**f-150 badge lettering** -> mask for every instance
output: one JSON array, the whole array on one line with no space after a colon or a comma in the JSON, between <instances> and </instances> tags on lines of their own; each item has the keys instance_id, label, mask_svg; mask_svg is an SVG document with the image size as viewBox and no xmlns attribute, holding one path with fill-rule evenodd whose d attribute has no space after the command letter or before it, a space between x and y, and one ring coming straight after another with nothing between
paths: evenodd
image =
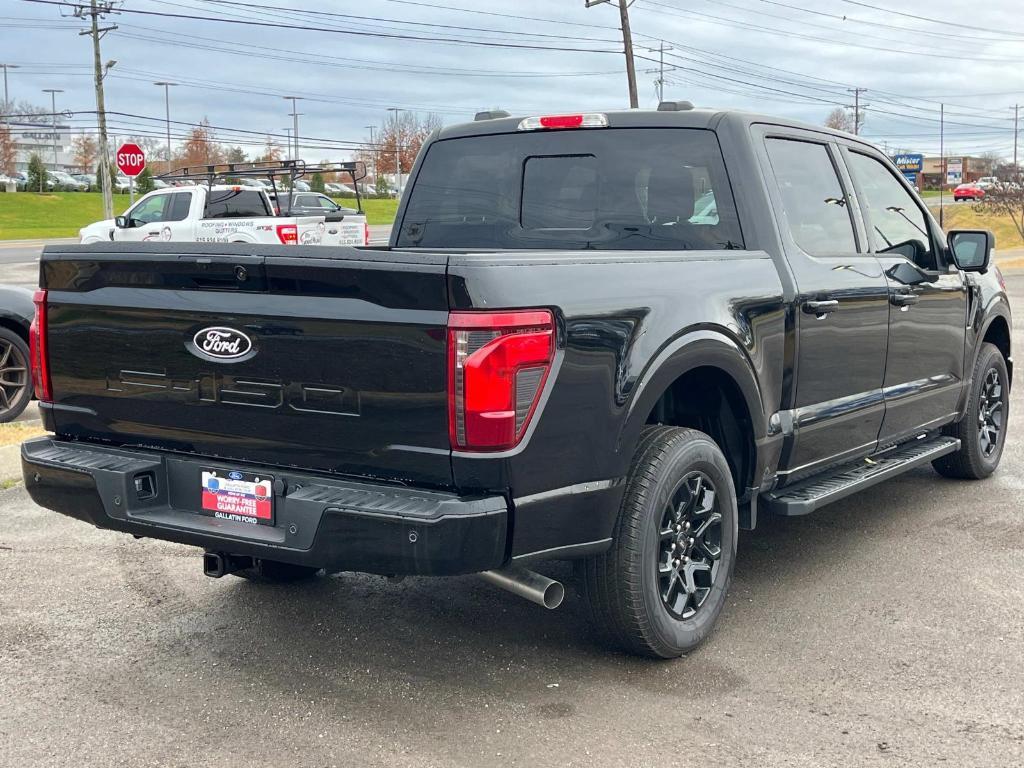
<instances>
[{"instance_id":1,"label":"f-150 badge lettering","mask_svg":"<svg viewBox=\"0 0 1024 768\"><path fill-rule=\"evenodd\" d=\"M247 356L252 349L252 341L245 333L228 327L209 327L198 331L193 338L193 344L196 351L207 357L223 360L236 360Z\"/></svg>"}]
</instances>

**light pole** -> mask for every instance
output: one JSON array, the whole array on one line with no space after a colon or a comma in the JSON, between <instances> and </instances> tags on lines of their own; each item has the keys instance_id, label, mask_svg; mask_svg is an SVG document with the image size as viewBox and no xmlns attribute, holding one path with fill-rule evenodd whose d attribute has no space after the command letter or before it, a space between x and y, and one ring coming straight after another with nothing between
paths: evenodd
<instances>
[{"instance_id":1,"label":"light pole","mask_svg":"<svg viewBox=\"0 0 1024 768\"><path fill-rule=\"evenodd\" d=\"M166 81L156 81L154 85L163 87L165 91L166 136L166 166L165 171L170 173L172 160L171 137L169 105L169 87L177 86L177 83Z\"/></svg>"},{"instance_id":2,"label":"light pole","mask_svg":"<svg viewBox=\"0 0 1024 768\"><path fill-rule=\"evenodd\" d=\"M51 94L52 109L53 145L53 170L56 171L58 164L58 143L57 116L56 112L55 99L57 93L63 93L64 89L43 89L42 92Z\"/></svg>"},{"instance_id":3,"label":"light pole","mask_svg":"<svg viewBox=\"0 0 1024 768\"><path fill-rule=\"evenodd\" d=\"M400 198L402 191L402 181L400 145L399 122L399 113L406 110L391 107L386 110L393 114L393 126L395 141L396 169L396 198Z\"/></svg>"},{"instance_id":4,"label":"light pole","mask_svg":"<svg viewBox=\"0 0 1024 768\"><path fill-rule=\"evenodd\" d=\"M292 101L292 110L291 115L293 118L293 138L295 146L294 158L297 162L299 158L299 137L298 118L301 114L297 112L297 100L303 100L302 97L292 96L285 96L281 98Z\"/></svg>"},{"instance_id":5,"label":"light pole","mask_svg":"<svg viewBox=\"0 0 1024 768\"><path fill-rule=\"evenodd\" d=\"M10 121L6 114L10 107L10 102L8 88L8 69L15 69L19 68L19 65L0 63L0 68L3 68L4 72L4 102L3 107L5 115L4 122L9 123Z\"/></svg>"}]
</instances>

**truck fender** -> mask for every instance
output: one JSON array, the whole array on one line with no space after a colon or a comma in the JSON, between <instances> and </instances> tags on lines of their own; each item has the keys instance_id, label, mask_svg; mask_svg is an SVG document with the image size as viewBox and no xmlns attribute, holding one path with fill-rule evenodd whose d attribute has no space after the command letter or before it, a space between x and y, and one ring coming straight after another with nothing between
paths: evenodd
<instances>
[{"instance_id":1,"label":"truck fender","mask_svg":"<svg viewBox=\"0 0 1024 768\"><path fill-rule=\"evenodd\" d=\"M674 381L687 372L700 367L717 368L730 377L743 395L753 426L755 443L766 436L765 408L754 367L742 346L723 330L709 329L696 329L677 337L664 346L646 368L640 378L631 399L619 437L619 449L631 455L636 445L645 422L658 400Z\"/></svg>"}]
</instances>

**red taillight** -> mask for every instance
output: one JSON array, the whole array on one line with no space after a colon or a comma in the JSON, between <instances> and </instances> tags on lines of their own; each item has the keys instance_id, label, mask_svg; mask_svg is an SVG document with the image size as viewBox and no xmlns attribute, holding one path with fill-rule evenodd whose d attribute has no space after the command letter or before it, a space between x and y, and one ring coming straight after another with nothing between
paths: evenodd
<instances>
[{"instance_id":1,"label":"red taillight","mask_svg":"<svg viewBox=\"0 0 1024 768\"><path fill-rule=\"evenodd\" d=\"M364 245L369 245L370 241L370 232L368 223L364 222Z\"/></svg>"},{"instance_id":2,"label":"red taillight","mask_svg":"<svg viewBox=\"0 0 1024 768\"><path fill-rule=\"evenodd\" d=\"M35 315L30 327L30 364L35 396L40 401L52 401L52 393L48 360L47 335L47 292L43 290L38 290L34 293Z\"/></svg>"},{"instance_id":3,"label":"red taillight","mask_svg":"<svg viewBox=\"0 0 1024 768\"><path fill-rule=\"evenodd\" d=\"M295 245L298 243L298 226L293 224L286 224L284 225L277 225L276 228L277 236L282 244Z\"/></svg>"},{"instance_id":4,"label":"red taillight","mask_svg":"<svg viewBox=\"0 0 1024 768\"><path fill-rule=\"evenodd\" d=\"M573 128L580 127L583 122L583 114L576 115L542 116L539 121L542 128Z\"/></svg>"},{"instance_id":5,"label":"red taillight","mask_svg":"<svg viewBox=\"0 0 1024 768\"><path fill-rule=\"evenodd\" d=\"M498 312L450 312L448 321L449 413L450 438L453 448L469 450L501 450L514 447L522 438L535 411L554 357L554 326L552 313L548 310Z\"/></svg>"}]
</instances>

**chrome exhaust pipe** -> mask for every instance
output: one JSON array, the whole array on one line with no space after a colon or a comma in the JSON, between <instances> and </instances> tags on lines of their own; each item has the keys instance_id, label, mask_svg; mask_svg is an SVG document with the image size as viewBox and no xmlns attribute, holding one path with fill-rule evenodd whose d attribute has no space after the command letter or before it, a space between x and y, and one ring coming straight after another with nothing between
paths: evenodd
<instances>
[{"instance_id":1,"label":"chrome exhaust pipe","mask_svg":"<svg viewBox=\"0 0 1024 768\"><path fill-rule=\"evenodd\" d=\"M562 603L565 593L564 586L559 582L551 579L538 573L514 566L510 566L501 569L482 572L479 575L484 581L528 600L549 609L555 609Z\"/></svg>"}]
</instances>

